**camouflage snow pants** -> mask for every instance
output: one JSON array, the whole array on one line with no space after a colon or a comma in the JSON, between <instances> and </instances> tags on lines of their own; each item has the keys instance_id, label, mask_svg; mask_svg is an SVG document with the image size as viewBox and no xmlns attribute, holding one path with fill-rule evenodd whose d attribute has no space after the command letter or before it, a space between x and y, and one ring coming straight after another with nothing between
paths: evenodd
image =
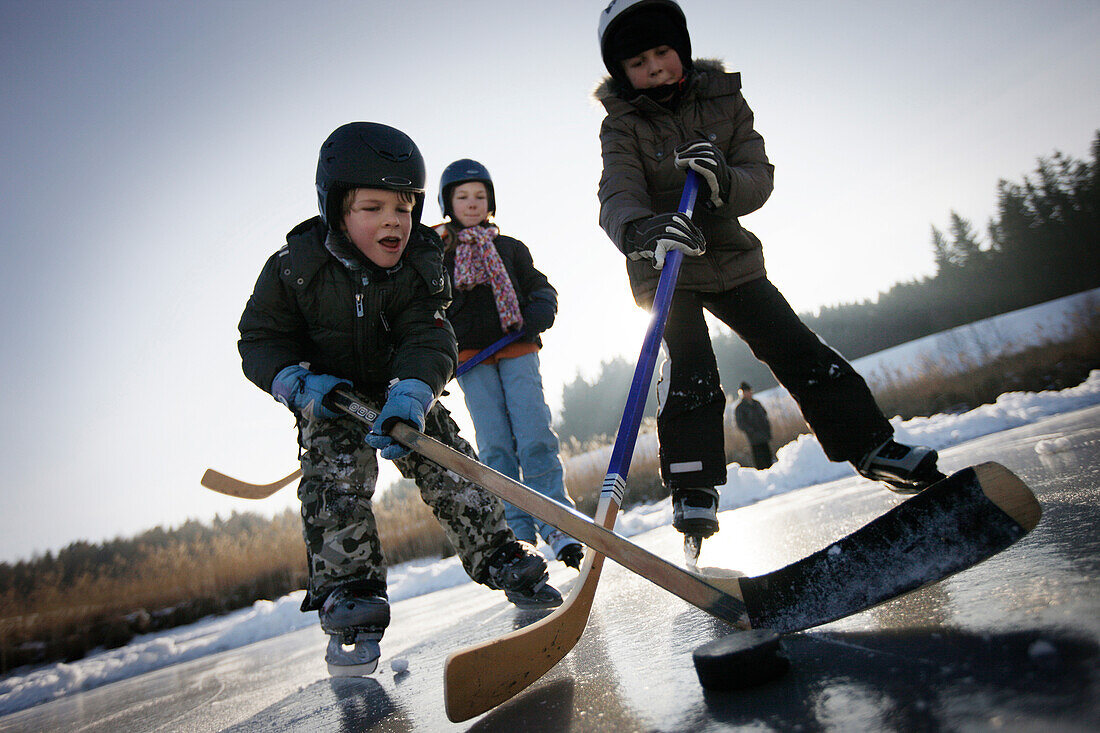
<instances>
[{"instance_id":1,"label":"camouflage snow pants","mask_svg":"<svg viewBox=\"0 0 1100 733\"><path fill-rule=\"evenodd\" d=\"M309 587L302 610L316 610L335 587L349 584L364 592L385 594L386 566L371 504L378 477L377 452L364 443L366 427L353 417L343 416L329 420L298 420L303 476L298 489L309 568ZM505 521L503 504L496 496L414 453L393 462L405 478L413 480L455 549L469 577L484 584L488 577L488 560L495 550L515 538ZM427 414L424 433L476 459L474 449L458 434L458 426L438 402Z\"/></svg>"}]
</instances>

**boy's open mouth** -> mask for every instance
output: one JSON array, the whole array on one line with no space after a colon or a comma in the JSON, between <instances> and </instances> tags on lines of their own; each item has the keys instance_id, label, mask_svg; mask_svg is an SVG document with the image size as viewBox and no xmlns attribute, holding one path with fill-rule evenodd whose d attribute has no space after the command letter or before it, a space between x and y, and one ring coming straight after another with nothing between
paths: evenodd
<instances>
[{"instance_id":1,"label":"boy's open mouth","mask_svg":"<svg viewBox=\"0 0 1100 733\"><path fill-rule=\"evenodd\" d=\"M380 246L385 249L395 251L401 247L401 238L394 236L387 236L389 237L384 237L378 240Z\"/></svg>"}]
</instances>

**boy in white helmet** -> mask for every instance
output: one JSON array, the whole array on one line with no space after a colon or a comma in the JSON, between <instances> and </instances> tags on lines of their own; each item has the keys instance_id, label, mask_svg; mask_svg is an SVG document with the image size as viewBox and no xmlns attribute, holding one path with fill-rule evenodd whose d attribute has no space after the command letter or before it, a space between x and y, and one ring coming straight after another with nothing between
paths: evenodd
<instances>
[{"instance_id":1,"label":"boy in white helmet","mask_svg":"<svg viewBox=\"0 0 1100 733\"><path fill-rule=\"evenodd\" d=\"M608 112L600 129L603 169L599 190L601 227L624 254L632 292L640 307L651 307L665 254L674 247L685 253L664 335L670 362L668 395L657 414L662 476L672 495L675 527L688 536L706 537L717 531L718 486L726 482L722 419L725 399L703 313L704 308L739 334L795 399L830 460L851 462L863 476L883 481L900 493L915 493L941 477L934 449L899 445L866 384L850 365L809 330L766 276L760 240L740 225L738 218L762 207L772 191L774 172L741 91L740 74L726 72L720 61L693 59L685 15L674 0L615 0L600 14L600 51L609 74L594 93ZM702 182L694 219L675 214L688 168L697 172Z\"/></svg>"}]
</instances>

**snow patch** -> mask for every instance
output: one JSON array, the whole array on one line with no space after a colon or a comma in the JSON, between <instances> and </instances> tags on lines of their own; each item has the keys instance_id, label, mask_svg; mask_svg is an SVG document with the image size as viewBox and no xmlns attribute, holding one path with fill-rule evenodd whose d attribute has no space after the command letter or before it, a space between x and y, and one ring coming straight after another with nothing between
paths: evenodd
<instances>
[{"instance_id":1,"label":"snow patch","mask_svg":"<svg viewBox=\"0 0 1100 733\"><path fill-rule=\"evenodd\" d=\"M1036 453L1042 455L1046 455L1068 451L1072 448L1072 442L1066 437L1044 440L1036 444L1035 449Z\"/></svg>"}]
</instances>

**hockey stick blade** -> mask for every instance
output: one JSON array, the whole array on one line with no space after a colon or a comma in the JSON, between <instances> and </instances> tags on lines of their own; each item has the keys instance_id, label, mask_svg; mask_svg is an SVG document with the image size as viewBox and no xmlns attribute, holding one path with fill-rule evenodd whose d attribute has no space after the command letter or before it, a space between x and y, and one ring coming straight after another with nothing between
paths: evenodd
<instances>
[{"instance_id":1,"label":"hockey stick blade","mask_svg":"<svg viewBox=\"0 0 1100 733\"><path fill-rule=\"evenodd\" d=\"M278 481L268 484L253 484L228 476L213 469L207 469L200 482L206 488L233 497L249 499L263 499L272 495L285 486L298 479L301 475L301 469L296 470Z\"/></svg>"},{"instance_id":2,"label":"hockey stick blade","mask_svg":"<svg viewBox=\"0 0 1100 733\"><path fill-rule=\"evenodd\" d=\"M1035 528L1041 516L1040 505L1026 484L1001 464L987 462L956 472L895 507L839 541L784 568L753 578L741 578L739 584L754 627L766 627L783 633L805 629L858 613L966 570L1006 549Z\"/></svg>"}]
</instances>

